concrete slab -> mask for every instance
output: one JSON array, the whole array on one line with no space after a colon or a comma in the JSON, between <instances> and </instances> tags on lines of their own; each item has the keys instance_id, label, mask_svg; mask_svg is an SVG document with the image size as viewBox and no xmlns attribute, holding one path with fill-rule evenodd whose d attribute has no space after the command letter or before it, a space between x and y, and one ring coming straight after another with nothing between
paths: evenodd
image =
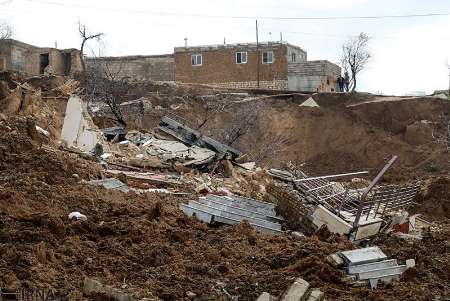
<instances>
[{"instance_id":1,"label":"concrete slab","mask_svg":"<svg viewBox=\"0 0 450 301\"><path fill-rule=\"evenodd\" d=\"M309 287L309 283L303 279L298 277L295 281L288 289L283 295L280 300L281 301L302 301L307 300L307 294Z\"/></svg>"},{"instance_id":2,"label":"concrete slab","mask_svg":"<svg viewBox=\"0 0 450 301\"><path fill-rule=\"evenodd\" d=\"M382 251L379 247L376 246L354 250L340 252L340 254L346 263L350 266L364 264L381 261L387 259L387 257Z\"/></svg>"},{"instance_id":3,"label":"concrete slab","mask_svg":"<svg viewBox=\"0 0 450 301\"><path fill-rule=\"evenodd\" d=\"M61 133L61 140L65 141L69 147L73 146L87 152L91 151L99 141L97 134L93 129L93 126L85 118L87 115L87 111L80 97L76 96L71 96L68 101L66 108L65 116L63 126Z\"/></svg>"},{"instance_id":4,"label":"concrete slab","mask_svg":"<svg viewBox=\"0 0 450 301\"><path fill-rule=\"evenodd\" d=\"M235 196L226 196L206 195L206 199L222 204L234 207L243 209L243 210L255 212L263 215L270 216L275 216L276 214L274 209L275 205L263 202L259 202L254 200L247 199Z\"/></svg>"},{"instance_id":5,"label":"concrete slab","mask_svg":"<svg viewBox=\"0 0 450 301\"><path fill-rule=\"evenodd\" d=\"M237 224L246 219L252 227L259 231L269 233L281 233L281 225L267 220L247 215L247 212L242 211L238 212L233 211L233 212L228 211L228 209L224 210L221 208L217 208L203 204L199 202L190 200L188 204L181 204L180 209L186 214L190 216L194 216L200 220L209 224L215 222L227 224Z\"/></svg>"},{"instance_id":6,"label":"concrete slab","mask_svg":"<svg viewBox=\"0 0 450 301\"><path fill-rule=\"evenodd\" d=\"M198 201L190 201L188 206L198 209L209 212L214 215L220 217L226 218L230 218L234 220L247 220L251 224L253 224L269 228L276 230L281 230L281 225L273 222L266 219L260 218L263 216L247 211L241 210L227 206L218 206L214 204L209 205L197 202Z\"/></svg>"},{"instance_id":7,"label":"concrete slab","mask_svg":"<svg viewBox=\"0 0 450 301\"><path fill-rule=\"evenodd\" d=\"M365 280L378 278L382 278L400 275L407 269L406 265L399 265L401 266L396 266L384 268L382 268L374 270L365 271L360 273L358 273L358 279L361 280Z\"/></svg>"},{"instance_id":8,"label":"concrete slab","mask_svg":"<svg viewBox=\"0 0 450 301\"><path fill-rule=\"evenodd\" d=\"M102 186L108 189L113 189L118 190L124 192L128 192L129 190L128 186L119 180L115 178L109 178L105 179L97 180L92 180L88 182L89 184L93 185Z\"/></svg>"},{"instance_id":9,"label":"concrete slab","mask_svg":"<svg viewBox=\"0 0 450 301\"><path fill-rule=\"evenodd\" d=\"M356 230L354 240L356 241L360 240L365 239L378 234L381 228L383 222L384 221L378 218L376 219L372 219L365 221L360 220L359 224Z\"/></svg>"},{"instance_id":10,"label":"concrete slab","mask_svg":"<svg viewBox=\"0 0 450 301\"><path fill-rule=\"evenodd\" d=\"M337 268L343 266L344 264L344 260L337 254L335 253L328 256L326 257L327 261L335 267Z\"/></svg>"},{"instance_id":11,"label":"concrete slab","mask_svg":"<svg viewBox=\"0 0 450 301\"><path fill-rule=\"evenodd\" d=\"M256 301L273 301L276 299L268 293L265 292L261 294Z\"/></svg>"},{"instance_id":12,"label":"concrete slab","mask_svg":"<svg viewBox=\"0 0 450 301\"><path fill-rule=\"evenodd\" d=\"M351 229L352 229L352 225L348 223L321 205L319 205L312 215L312 220L313 224L319 228L325 224L332 233L341 234L349 234Z\"/></svg>"},{"instance_id":13,"label":"concrete slab","mask_svg":"<svg viewBox=\"0 0 450 301\"><path fill-rule=\"evenodd\" d=\"M310 294L309 299L308 297L307 301L320 301L324 300L324 293L317 289L313 289Z\"/></svg>"},{"instance_id":14,"label":"concrete slab","mask_svg":"<svg viewBox=\"0 0 450 301\"><path fill-rule=\"evenodd\" d=\"M349 266L347 270L347 273L351 275L361 273L367 271L385 268L397 266L397 264L398 266L396 258L391 260L386 260L378 262L353 266Z\"/></svg>"}]
</instances>

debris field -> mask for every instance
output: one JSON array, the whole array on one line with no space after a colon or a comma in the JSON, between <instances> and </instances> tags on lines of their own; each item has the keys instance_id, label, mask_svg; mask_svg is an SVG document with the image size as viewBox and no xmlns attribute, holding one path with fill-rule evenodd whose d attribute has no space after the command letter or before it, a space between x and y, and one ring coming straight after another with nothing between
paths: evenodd
<instances>
[{"instance_id":1,"label":"debris field","mask_svg":"<svg viewBox=\"0 0 450 301\"><path fill-rule=\"evenodd\" d=\"M51 76L28 78L18 74L1 73L0 82L0 288L12 292L25 288L40 288L56 292L71 300L444 300L450 298L450 170L448 145L439 138L448 135L445 120L449 118L450 103L434 98L391 99L385 102L378 96L362 94L267 95L262 93L154 83L131 83L120 104L127 126L114 123L110 109L100 102L87 102L82 80ZM402 273L371 276L364 269L355 279L349 271L352 261L339 265L329 259L333 253L339 258L365 247L379 249L383 258L358 264L397 264ZM300 106L311 98L317 106Z\"/></svg>"}]
</instances>

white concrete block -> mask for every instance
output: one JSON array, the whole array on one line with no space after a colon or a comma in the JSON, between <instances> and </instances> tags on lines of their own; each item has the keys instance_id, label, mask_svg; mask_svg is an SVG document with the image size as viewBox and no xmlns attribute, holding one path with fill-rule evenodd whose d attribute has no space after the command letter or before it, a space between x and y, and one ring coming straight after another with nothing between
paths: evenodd
<instances>
[{"instance_id":1,"label":"white concrete block","mask_svg":"<svg viewBox=\"0 0 450 301\"><path fill-rule=\"evenodd\" d=\"M91 129L88 123L85 119L83 115L84 111L82 99L77 96L71 96L68 101L66 108L65 116L63 126L61 133L61 139L66 142L69 147L73 146L85 151L91 151L94 147L99 141L98 137L96 132Z\"/></svg>"},{"instance_id":2,"label":"white concrete block","mask_svg":"<svg viewBox=\"0 0 450 301\"><path fill-rule=\"evenodd\" d=\"M377 218L378 219L371 219L367 221L360 221L357 229L355 235L355 241L367 238L375 235L379 233L381 226L383 221L382 220Z\"/></svg>"},{"instance_id":3,"label":"white concrete block","mask_svg":"<svg viewBox=\"0 0 450 301\"><path fill-rule=\"evenodd\" d=\"M306 300L309 287L309 283L303 279L298 277L295 281L282 296L281 301L301 301Z\"/></svg>"},{"instance_id":4,"label":"white concrete block","mask_svg":"<svg viewBox=\"0 0 450 301\"><path fill-rule=\"evenodd\" d=\"M338 254L334 253L326 257L327 261L335 267L337 267L336 268L344 265L344 261Z\"/></svg>"},{"instance_id":5,"label":"white concrete block","mask_svg":"<svg viewBox=\"0 0 450 301\"><path fill-rule=\"evenodd\" d=\"M315 290L312 290L308 299L306 300L309 301L322 301L324 298L324 293L317 289L313 289Z\"/></svg>"},{"instance_id":6,"label":"white concrete block","mask_svg":"<svg viewBox=\"0 0 450 301\"><path fill-rule=\"evenodd\" d=\"M315 100L311 97L309 98L300 105L300 106L313 107L319 107L319 106Z\"/></svg>"},{"instance_id":7,"label":"white concrete block","mask_svg":"<svg viewBox=\"0 0 450 301\"><path fill-rule=\"evenodd\" d=\"M258 298L256 301L272 301L276 299L268 293L267 292L263 292Z\"/></svg>"},{"instance_id":8,"label":"white concrete block","mask_svg":"<svg viewBox=\"0 0 450 301\"><path fill-rule=\"evenodd\" d=\"M313 224L319 228L325 224L332 233L343 234L349 234L350 230L352 229L352 225L351 225L339 217L328 210L324 206L319 205L312 215L313 220Z\"/></svg>"}]
</instances>

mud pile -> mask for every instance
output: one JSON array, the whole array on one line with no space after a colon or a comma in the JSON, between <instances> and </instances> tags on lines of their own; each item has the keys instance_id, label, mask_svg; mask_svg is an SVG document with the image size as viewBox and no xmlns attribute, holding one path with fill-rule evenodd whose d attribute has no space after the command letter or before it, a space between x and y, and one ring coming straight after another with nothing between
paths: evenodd
<instances>
[{"instance_id":1,"label":"mud pile","mask_svg":"<svg viewBox=\"0 0 450 301\"><path fill-rule=\"evenodd\" d=\"M315 287L325 292L327 300L437 300L450 297L450 255L449 244L450 230L447 220L434 224L421 240L406 241L394 235L380 236L375 242L388 256L402 260L414 258L417 264L415 269L408 271L399 282L379 286L378 290L350 287L343 281L344 272L335 268L326 261L327 254L355 248L346 238L335 235L315 235L295 238L287 232L279 235L266 235L257 232L245 222L232 226L209 226L185 215L179 209L179 203L199 197L194 193L182 196L151 193L127 193L88 185L85 181L103 177L103 171L100 165L57 147L57 131L48 137L36 131L36 125L46 127L40 105L51 114L60 114L64 101L39 97L29 111L20 109L1 116L0 123L0 287L12 290L19 288L46 288L68 295L70 300L102 300L103 296L87 295L82 288L85 277L95 278L142 300L229 300L235 296L240 300L255 300L263 291L277 296L298 277L302 277ZM366 166L376 168L385 155L393 152L404 158L395 180L401 179L407 172L414 171L423 175L420 163L424 156L437 163L446 153L427 144L414 147L404 139L403 132L364 116L374 111L362 104L352 107L319 102L320 108L299 108L302 97L294 96L288 99L265 100L258 105L257 119L236 141L236 146L256 157L252 151L261 149L269 153L267 145L272 145L276 152L262 160L268 164L286 161L305 162L318 173L329 171L337 172ZM172 112L179 113L191 122L201 126L201 130L219 139L226 139L221 133L251 96L206 90L197 91L156 85L139 86L135 96L159 98L159 104L143 116L144 125L160 121L155 117ZM421 212L434 216L447 215L443 209L448 203L448 180L431 181L428 191L421 201L424 205ZM35 78L33 89L49 93L45 97L65 95L53 89L62 86L58 83L44 83ZM422 118L433 121L431 114L423 117L405 104L414 114L405 119L395 117L404 128ZM67 216L75 210L87 215L87 221L70 221ZM424 112L439 110L440 103L432 101L420 107ZM205 106L205 99L220 100L212 111ZM257 188L264 183L256 177L251 179ZM9 85L3 94L10 95L14 87ZM280 143L273 143L273 137L281 136ZM395 110L384 103L384 111ZM361 103L351 98L351 104Z\"/></svg>"},{"instance_id":2,"label":"mud pile","mask_svg":"<svg viewBox=\"0 0 450 301\"><path fill-rule=\"evenodd\" d=\"M450 219L450 179L447 177L442 177L440 178L432 178L428 180L424 189L420 195L416 199L417 204L412 210L418 213L422 214L431 220L441 220Z\"/></svg>"},{"instance_id":3,"label":"mud pile","mask_svg":"<svg viewBox=\"0 0 450 301\"><path fill-rule=\"evenodd\" d=\"M18 118L1 122L0 130L2 148L0 210L0 284L3 288L36 287L52 289L69 295L72 300L98 300L98 296L85 295L82 289L84 277L93 277L139 298L156 300L229 300L229 295L238 296L239 300L255 300L263 290L277 296L299 275L324 292L329 300L391 300L409 297L416 300L428 300L433 296L446 297L450 292L448 277L450 268L448 246L448 228L441 233L432 233L421 242L406 244L393 236L377 242L388 254L401 258L414 258L420 262L415 275L375 291L364 288L349 289L341 279L343 272L329 265L325 258L329 253L354 248L346 239L335 236L322 238L306 237L295 240L288 234L273 236L258 233L245 223L236 226L210 227L194 219L183 216L177 205L188 198L147 193L139 195L89 186L79 180L98 177L100 172L94 163L60 151L47 145L34 134L29 120ZM88 221L68 221L67 214L77 210L88 216Z\"/></svg>"}]
</instances>

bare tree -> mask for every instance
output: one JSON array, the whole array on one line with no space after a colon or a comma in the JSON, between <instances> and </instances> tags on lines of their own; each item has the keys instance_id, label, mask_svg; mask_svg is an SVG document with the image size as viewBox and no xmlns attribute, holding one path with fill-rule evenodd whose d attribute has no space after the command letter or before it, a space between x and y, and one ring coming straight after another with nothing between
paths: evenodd
<instances>
[{"instance_id":1,"label":"bare tree","mask_svg":"<svg viewBox=\"0 0 450 301\"><path fill-rule=\"evenodd\" d=\"M228 125L223 131L223 135L222 142L228 145L233 145L239 138L247 133L255 124L259 112L261 107L260 103L256 101L247 103L234 114L232 120L228 124Z\"/></svg>"},{"instance_id":2,"label":"bare tree","mask_svg":"<svg viewBox=\"0 0 450 301\"><path fill-rule=\"evenodd\" d=\"M350 87L352 91L356 91L357 81L357 76L360 72L366 68L367 64L372 56L368 48L370 37L364 33L360 33L358 36L351 38L344 43L342 47L342 51L341 60L342 67L345 71L350 73Z\"/></svg>"},{"instance_id":3,"label":"bare tree","mask_svg":"<svg viewBox=\"0 0 450 301\"><path fill-rule=\"evenodd\" d=\"M80 48L81 62L83 71L86 71L86 68L84 58L84 49L86 42L93 39L100 40L101 38L104 34L102 33L98 33L92 34L94 33L88 33L85 25L82 25L80 21L78 23L78 28L80 36L82 40Z\"/></svg>"},{"instance_id":4,"label":"bare tree","mask_svg":"<svg viewBox=\"0 0 450 301\"><path fill-rule=\"evenodd\" d=\"M251 153L250 151L251 158L255 161L257 165L259 165L266 160L275 158L276 156L285 151L290 140L288 138L284 137L280 134L278 134L265 138L267 142L259 148L255 148Z\"/></svg>"},{"instance_id":5,"label":"bare tree","mask_svg":"<svg viewBox=\"0 0 450 301\"><path fill-rule=\"evenodd\" d=\"M89 68L83 73L82 82L86 99L90 102L102 102L108 105L114 117L114 120L124 126L126 126L126 122L122 113L120 105L124 98L130 91L130 84L123 78L115 77L116 74L104 67L108 64L107 63L97 58L92 58L89 63Z\"/></svg>"},{"instance_id":6,"label":"bare tree","mask_svg":"<svg viewBox=\"0 0 450 301\"><path fill-rule=\"evenodd\" d=\"M13 31L12 26L7 23L3 21L0 21L0 41L3 40L8 39L12 37Z\"/></svg>"},{"instance_id":7,"label":"bare tree","mask_svg":"<svg viewBox=\"0 0 450 301\"><path fill-rule=\"evenodd\" d=\"M447 59L446 64L447 68L449 72L449 82L448 93L447 97L450 101L450 63Z\"/></svg>"},{"instance_id":8,"label":"bare tree","mask_svg":"<svg viewBox=\"0 0 450 301\"><path fill-rule=\"evenodd\" d=\"M198 124L196 128L199 130L203 128L210 119L212 119L218 114L224 111L226 107L228 104L227 103L217 99L212 100L212 101L202 96L200 96L196 99L201 103L203 112L198 122L196 123Z\"/></svg>"}]
</instances>

